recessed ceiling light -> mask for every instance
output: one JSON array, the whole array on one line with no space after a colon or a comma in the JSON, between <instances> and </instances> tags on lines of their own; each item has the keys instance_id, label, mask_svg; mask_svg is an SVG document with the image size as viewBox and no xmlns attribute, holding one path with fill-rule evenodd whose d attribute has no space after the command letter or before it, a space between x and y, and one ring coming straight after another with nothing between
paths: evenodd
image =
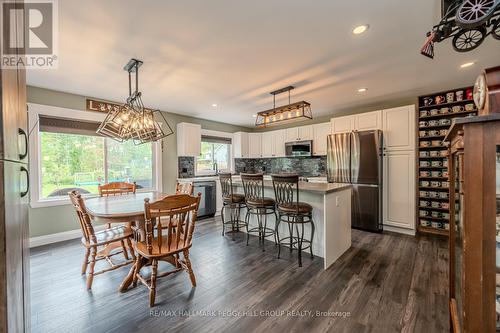
<instances>
[{"instance_id":1,"label":"recessed ceiling light","mask_svg":"<svg viewBox=\"0 0 500 333\"><path fill-rule=\"evenodd\" d=\"M214 108L216 108L218 105L215 103L213 103L212 106Z\"/></svg>"},{"instance_id":2,"label":"recessed ceiling light","mask_svg":"<svg viewBox=\"0 0 500 333\"><path fill-rule=\"evenodd\" d=\"M465 63L461 65L460 64L460 68L466 68L474 65L476 63L472 62L468 62L466 63Z\"/></svg>"},{"instance_id":3,"label":"recessed ceiling light","mask_svg":"<svg viewBox=\"0 0 500 333\"><path fill-rule=\"evenodd\" d=\"M363 33L367 31L365 30L368 30L369 26L367 23L366 25L362 25L355 27L352 31L352 33L358 35Z\"/></svg>"},{"instance_id":4,"label":"recessed ceiling light","mask_svg":"<svg viewBox=\"0 0 500 333\"><path fill-rule=\"evenodd\" d=\"M365 88L361 88L357 90L359 91L357 92L361 93L365 92L369 89Z\"/></svg>"}]
</instances>

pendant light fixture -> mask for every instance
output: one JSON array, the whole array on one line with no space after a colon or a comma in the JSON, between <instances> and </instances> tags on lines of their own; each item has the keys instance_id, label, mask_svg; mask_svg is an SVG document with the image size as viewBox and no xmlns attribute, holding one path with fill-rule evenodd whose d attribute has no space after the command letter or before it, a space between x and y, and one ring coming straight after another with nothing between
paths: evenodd
<instances>
[{"instance_id":1,"label":"pendant light fixture","mask_svg":"<svg viewBox=\"0 0 500 333\"><path fill-rule=\"evenodd\" d=\"M255 125L258 127L265 127L273 125L280 122L289 121L294 121L308 119L313 119L312 115L311 104L305 101L295 102L297 103L291 103L290 96L290 91L294 89L294 86L289 86L270 92L273 97L273 108L268 110L257 113ZM278 107L276 107L276 95L288 92L288 100L289 104Z\"/></svg>"},{"instance_id":2,"label":"pendant light fixture","mask_svg":"<svg viewBox=\"0 0 500 333\"><path fill-rule=\"evenodd\" d=\"M132 139L136 145L148 142L155 142L174 133L161 111L148 109L144 107L142 100L142 94L138 89L138 81L139 67L143 64L142 60L132 59L125 65L124 70L128 72L129 84L129 95L126 101L123 105L111 109L97 130L99 134L121 142ZM135 73L135 89L132 93L132 73ZM162 125L168 130L163 130ZM160 122L156 121L160 118Z\"/></svg>"}]
</instances>

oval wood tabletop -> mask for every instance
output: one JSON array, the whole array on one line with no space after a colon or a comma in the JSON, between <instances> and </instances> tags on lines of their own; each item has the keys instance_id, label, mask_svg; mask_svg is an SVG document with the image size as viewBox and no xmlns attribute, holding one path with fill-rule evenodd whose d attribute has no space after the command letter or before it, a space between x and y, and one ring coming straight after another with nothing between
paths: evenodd
<instances>
[{"instance_id":1,"label":"oval wood tabletop","mask_svg":"<svg viewBox=\"0 0 500 333\"><path fill-rule=\"evenodd\" d=\"M95 220L106 222L135 221L144 219L144 198L150 198L151 202L165 197L169 195L168 194L157 192L142 192L144 193L126 194L122 195L98 197L85 200L86 207L89 214Z\"/></svg>"}]
</instances>

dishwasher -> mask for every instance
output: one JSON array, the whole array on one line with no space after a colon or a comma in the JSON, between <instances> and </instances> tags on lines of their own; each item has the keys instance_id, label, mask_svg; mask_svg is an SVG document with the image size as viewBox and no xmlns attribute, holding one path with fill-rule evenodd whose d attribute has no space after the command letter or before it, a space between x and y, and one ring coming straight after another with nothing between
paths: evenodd
<instances>
[{"instance_id":1,"label":"dishwasher","mask_svg":"<svg viewBox=\"0 0 500 333\"><path fill-rule=\"evenodd\" d=\"M196 181L192 184L194 184L194 190L193 195L198 195L196 194L201 193L201 197L198 212L198 218L206 218L215 216L216 210L216 181Z\"/></svg>"}]
</instances>

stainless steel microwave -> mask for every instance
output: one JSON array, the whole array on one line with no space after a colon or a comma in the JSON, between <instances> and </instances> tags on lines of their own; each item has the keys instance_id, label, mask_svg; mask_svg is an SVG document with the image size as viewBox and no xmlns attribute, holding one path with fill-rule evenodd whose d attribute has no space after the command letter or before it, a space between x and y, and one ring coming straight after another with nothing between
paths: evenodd
<instances>
[{"instance_id":1,"label":"stainless steel microwave","mask_svg":"<svg viewBox=\"0 0 500 333\"><path fill-rule=\"evenodd\" d=\"M288 142L285 144L285 153L287 157L302 156L312 156L312 142L313 141L309 140L308 141L304 141Z\"/></svg>"}]
</instances>

